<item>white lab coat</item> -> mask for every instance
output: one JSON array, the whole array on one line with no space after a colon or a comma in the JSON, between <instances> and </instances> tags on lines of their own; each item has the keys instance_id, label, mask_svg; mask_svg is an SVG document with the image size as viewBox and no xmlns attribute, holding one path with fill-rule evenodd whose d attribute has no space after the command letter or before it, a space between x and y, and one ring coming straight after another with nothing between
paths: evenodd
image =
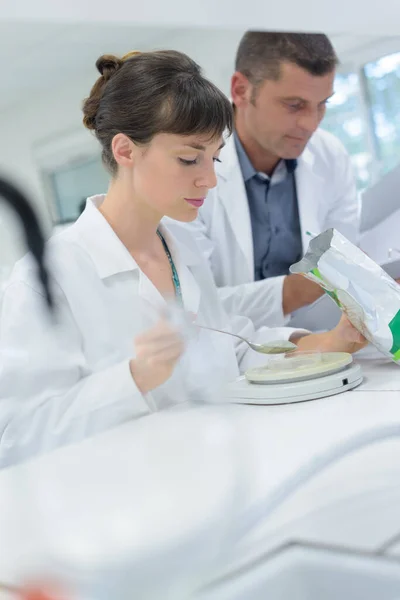
<instances>
[{"instance_id":1,"label":"white lab coat","mask_svg":"<svg viewBox=\"0 0 400 600\"><path fill-rule=\"evenodd\" d=\"M256 326L282 326L290 319L283 315L282 298L283 276L271 278L261 281L254 282L254 261L251 222L246 191L232 135L220 154L221 163L216 165L218 182L217 187L210 191L197 220L187 225L196 237L198 243L209 260L226 311L230 314L242 314L248 316ZM307 249L310 238L306 232L319 233L334 226L351 241L357 241L360 209L350 159L342 144L331 134L321 129L315 132L300 158L295 172L303 250ZM182 225L174 222L173 231Z\"/></svg>"},{"instance_id":2,"label":"white lab coat","mask_svg":"<svg viewBox=\"0 0 400 600\"><path fill-rule=\"evenodd\" d=\"M152 325L166 306L165 301L152 283L139 269L132 257L97 208L104 197L100 196L88 201L87 207L76 223L52 239L48 246L58 313L57 324L49 320L31 259L27 256L17 264L10 282L4 292L0 325L2 352L0 368L0 464L4 465L69 442L77 441L126 421L186 400L189 394L204 390L209 383L223 384L234 379L247 365L264 362L266 358L251 351L244 343L235 344L231 337L198 329L187 349L185 356L169 381L144 397L139 391L130 375L129 362L135 355L133 340L137 334ZM234 331L255 339L288 339L294 330L287 328L255 331L250 321L242 317L228 318L219 302L217 290L207 263L188 232L183 230L174 238L164 226L163 231L179 274L185 310L197 315L196 323Z\"/></svg>"}]
</instances>

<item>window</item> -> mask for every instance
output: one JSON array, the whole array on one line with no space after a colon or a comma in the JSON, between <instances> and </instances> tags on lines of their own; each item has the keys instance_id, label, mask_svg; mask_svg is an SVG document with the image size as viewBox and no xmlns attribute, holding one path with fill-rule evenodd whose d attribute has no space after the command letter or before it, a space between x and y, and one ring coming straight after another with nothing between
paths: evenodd
<instances>
[{"instance_id":1,"label":"window","mask_svg":"<svg viewBox=\"0 0 400 600\"><path fill-rule=\"evenodd\" d=\"M69 164L59 168L48 174L55 206L55 218L58 223L68 223L76 220L84 207L84 203L87 197L99 193L106 193L109 183L109 178L100 157L95 157L76 164Z\"/></svg>"},{"instance_id":2,"label":"window","mask_svg":"<svg viewBox=\"0 0 400 600\"><path fill-rule=\"evenodd\" d=\"M377 145L379 159L381 166L381 174L384 174L400 163L400 53L395 53L365 65L364 70L373 122Z\"/></svg>"},{"instance_id":3,"label":"window","mask_svg":"<svg viewBox=\"0 0 400 600\"><path fill-rule=\"evenodd\" d=\"M358 189L366 188L370 180L370 165L372 158L368 151L368 147L365 124L362 113L361 101L359 85L359 79L357 73L349 73L345 74L338 74L335 79L335 95L329 100L326 114L322 124L322 128L334 134L343 144L350 155L352 160L357 180Z\"/></svg>"},{"instance_id":4,"label":"window","mask_svg":"<svg viewBox=\"0 0 400 600\"><path fill-rule=\"evenodd\" d=\"M83 206L83 202L88 196L106 192L109 184L109 177L102 164L99 145L94 136L84 128L70 131L61 131L51 137L38 141L33 148L34 159L42 174L43 192L48 204L50 215L54 225L74 222L80 214Z\"/></svg>"}]
</instances>

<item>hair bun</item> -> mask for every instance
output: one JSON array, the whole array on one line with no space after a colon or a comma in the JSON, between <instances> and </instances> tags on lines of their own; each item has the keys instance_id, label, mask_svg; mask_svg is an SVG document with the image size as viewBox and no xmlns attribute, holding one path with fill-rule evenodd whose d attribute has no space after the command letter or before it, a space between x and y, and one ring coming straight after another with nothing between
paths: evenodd
<instances>
[{"instance_id":1,"label":"hair bun","mask_svg":"<svg viewBox=\"0 0 400 600\"><path fill-rule=\"evenodd\" d=\"M95 113L93 114L84 114L83 121L84 126L89 130L95 130L96 126L96 115Z\"/></svg>"},{"instance_id":2,"label":"hair bun","mask_svg":"<svg viewBox=\"0 0 400 600\"><path fill-rule=\"evenodd\" d=\"M84 112L83 122L85 127L90 130L96 130L96 118L101 98L106 84L112 75L116 73L124 62L119 58L113 55L103 55L97 59L96 66L101 75L97 80L93 86L89 97L83 102L83 114Z\"/></svg>"},{"instance_id":3,"label":"hair bun","mask_svg":"<svg viewBox=\"0 0 400 600\"><path fill-rule=\"evenodd\" d=\"M97 59L96 63L96 67L101 75L103 76L106 81L122 66L123 62L121 59L113 55L103 55Z\"/></svg>"}]
</instances>

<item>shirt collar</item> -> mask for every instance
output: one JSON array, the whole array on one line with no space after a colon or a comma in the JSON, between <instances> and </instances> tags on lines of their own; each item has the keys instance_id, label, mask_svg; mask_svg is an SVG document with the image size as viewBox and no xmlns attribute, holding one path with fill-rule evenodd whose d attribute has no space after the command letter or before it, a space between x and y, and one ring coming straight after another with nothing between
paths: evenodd
<instances>
[{"instance_id":1,"label":"shirt collar","mask_svg":"<svg viewBox=\"0 0 400 600\"><path fill-rule=\"evenodd\" d=\"M260 175L260 173L254 168L235 131L233 134L238 158L244 181L246 182L256 175ZM284 161L280 161L274 175L277 174L281 180L283 174L289 173L290 174L294 173L297 166L297 159L285 159ZM265 174L261 174L265 178L272 179Z\"/></svg>"},{"instance_id":2,"label":"shirt collar","mask_svg":"<svg viewBox=\"0 0 400 600\"><path fill-rule=\"evenodd\" d=\"M100 277L105 278L115 274L139 269L137 263L102 214L98 209L104 200L105 195L97 195L88 198L85 209L76 222L70 227L59 235L69 239L84 249L90 257ZM179 263L189 265L199 263L199 257L188 247L184 240L172 234L165 224L161 223L160 228L172 256Z\"/></svg>"},{"instance_id":3,"label":"shirt collar","mask_svg":"<svg viewBox=\"0 0 400 600\"><path fill-rule=\"evenodd\" d=\"M256 175L258 174L251 162L240 141L235 131L233 134L235 143L236 150L243 178L245 182L246 182Z\"/></svg>"},{"instance_id":4,"label":"shirt collar","mask_svg":"<svg viewBox=\"0 0 400 600\"><path fill-rule=\"evenodd\" d=\"M297 159L285 159L285 162L288 173L291 174L296 170L297 166Z\"/></svg>"}]
</instances>

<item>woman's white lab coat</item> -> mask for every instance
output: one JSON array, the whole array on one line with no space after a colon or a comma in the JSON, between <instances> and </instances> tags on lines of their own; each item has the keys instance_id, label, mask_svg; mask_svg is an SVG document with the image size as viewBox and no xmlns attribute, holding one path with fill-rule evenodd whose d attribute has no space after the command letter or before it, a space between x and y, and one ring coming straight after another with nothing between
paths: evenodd
<instances>
[{"instance_id":1,"label":"woman's white lab coat","mask_svg":"<svg viewBox=\"0 0 400 600\"><path fill-rule=\"evenodd\" d=\"M140 270L132 257L97 208L104 197L98 196L90 199L84 212L75 224L52 239L48 247L58 311L55 324L49 317L35 273L35 266L28 256L18 262L3 297L0 327L2 351L0 374L0 465L5 465L70 442L74 442L127 421L186 400L190 392L197 390L215 378L220 383L233 380L247 365L266 360L240 343L236 346L233 338L200 330L189 343L185 356L169 381L143 397L130 374L129 362L135 355L133 340L137 334L152 325L165 306L165 301L151 282ZM211 272L189 233L184 230L174 238L164 226L163 231L178 271L185 309L195 314L197 323L234 331L256 339L288 339L294 330L286 328L255 331L249 319L241 317L228 318L221 306Z\"/></svg>"}]
</instances>

